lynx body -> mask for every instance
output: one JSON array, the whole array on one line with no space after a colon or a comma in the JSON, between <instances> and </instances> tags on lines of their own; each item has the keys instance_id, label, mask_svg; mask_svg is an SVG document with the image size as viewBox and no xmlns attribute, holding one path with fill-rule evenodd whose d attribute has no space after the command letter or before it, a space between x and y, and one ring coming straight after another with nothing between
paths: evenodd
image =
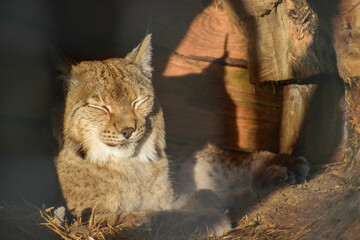
<instances>
[{"instance_id":1,"label":"lynx body","mask_svg":"<svg viewBox=\"0 0 360 240\"><path fill-rule=\"evenodd\" d=\"M100 61L84 61L77 64L67 64L62 61L58 62L59 78L64 83L64 108L55 125L55 136L59 144L59 152L55 160L59 180L68 211L79 217L94 211L97 216L104 216L107 223L114 224L127 222L128 226L149 225L156 232L171 230L171 234L182 233L222 234L231 228L230 220L224 215L225 208L240 204L245 198L244 192L253 192L254 187L281 180L292 183L301 182L308 173L307 160L286 156L282 156L266 152L249 154L228 153L210 144L195 155L194 161L189 164L191 171L183 171L192 176L183 177L180 182L194 180L183 192L190 192L181 196L176 201L169 173L169 165L165 150L165 130L162 110L154 94L151 77L151 35L148 35L135 49L124 58L117 58Z\"/></svg>"},{"instance_id":2,"label":"lynx body","mask_svg":"<svg viewBox=\"0 0 360 240\"><path fill-rule=\"evenodd\" d=\"M63 73L62 77L66 85L66 98L63 125L61 149L56 159L57 172L68 209L74 214L78 216L95 206L98 212L126 212L148 210L160 210L169 209L173 201L173 190L169 179L168 162L165 152L164 126L163 113L155 98L151 80L151 48L149 35L142 43L123 59L110 59L103 61L86 61L69 67L63 66Z\"/></svg>"}]
</instances>

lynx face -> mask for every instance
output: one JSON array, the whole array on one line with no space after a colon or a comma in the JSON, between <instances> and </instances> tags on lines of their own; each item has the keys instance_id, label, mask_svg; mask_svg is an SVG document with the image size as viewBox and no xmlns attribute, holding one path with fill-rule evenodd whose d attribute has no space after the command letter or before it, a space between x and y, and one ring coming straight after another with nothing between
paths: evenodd
<instances>
[{"instance_id":1,"label":"lynx face","mask_svg":"<svg viewBox=\"0 0 360 240\"><path fill-rule=\"evenodd\" d=\"M87 159L93 162L105 162L109 160L119 161L123 159L137 158L142 161L147 161L140 155L140 148L145 147L150 155L155 151L154 146L150 146L152 141L145 141L150 137L151 125L147 119L153 110L154 100L154 94L151 81L151 68L147 59L147 55L151 54L146 44L150 35L142 43L123 59L118 58L101 61L86 61L72 66L67 76L68 92L66 99L64 129L64 134L71 139L76 148Z\"/></svg>"}]
</instances>

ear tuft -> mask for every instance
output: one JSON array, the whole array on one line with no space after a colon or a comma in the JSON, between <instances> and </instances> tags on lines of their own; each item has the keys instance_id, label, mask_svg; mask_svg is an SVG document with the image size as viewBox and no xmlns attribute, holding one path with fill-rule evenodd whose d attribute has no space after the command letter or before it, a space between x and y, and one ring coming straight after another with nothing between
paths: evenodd
<instances>
[{"instance_id":1,"label":"ear tuft","mask_svg":"<svg viewBox=\"0 0 360 240\"><path fill-rule=\"evenodd\" d=\"M151 62L152 58L152 49L151 38L151 34L148 34L139 45L130 52L130 53L124 58L133 64L139 67L145 76L150 77L151 77L151 73L153 69L152 66Z\"/></svg>"},{"instance_id":2,"label":"ear tuft","mask_svg":"<svg viewBox=\"0 0 360 240\"><path fill-rule=\"evenodd\" d=\"M76 85L76 81L74 81L71 77L71 73L72 65L76 63L67 57L65 55L57 46L53 45L51 47L51 59L53 66L53 67L56 72L55 85L56 87L61 86L65 91L69 91L70 90Z\"/></svg>"},{"instance_id":3,"label":"ear tuft","mask_svg":"<svg viewBox=\"0 0 360 240\"><path fill-rule=\"evenodd\" d=\"M59 48L53 44L51 47L51 61L55 70L59 73L58 74L64 75L68 75L70 73L71 67L71 62Z\"/></svg>"}]
</instances>

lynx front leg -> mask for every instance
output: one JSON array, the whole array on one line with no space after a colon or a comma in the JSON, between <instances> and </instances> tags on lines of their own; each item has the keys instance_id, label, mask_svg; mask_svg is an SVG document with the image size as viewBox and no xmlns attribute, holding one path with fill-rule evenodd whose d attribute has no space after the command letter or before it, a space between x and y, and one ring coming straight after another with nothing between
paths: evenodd
<instances>
[{"instance_id":1,"label":"lynx front leg","mask_svg":"<svg viewBox=\"0 0 360 240\"><path fill-rule=\"evenodd\" d=\"M173 233L183 233L187 234L192 233L203 235L221 235L231 229L231 222L228 216L224 212L223 203L213 190L205 189L201 189L194 192L181 196L174 204L174 208L178 210L176 214L181 216L172 228Z\"/></svg>"},{"instance_id":2,"label":"lynx front leg","mask_svg":"<svg viewBox=\"0 0 360 240\"><path fill-rule=\"evenodd\" d=\"M205 209L201 209L197 211L176 210L154 211L130 212L120 213L97 214L95 219L100 219L110 225L117 225L121 224L123 227L130 228L134 228L142 226L145 226L149 228L154 236L189 236L194 234L205 235L220 235L230 230L231 228L231 223L226 215L214 208L207 208Z\"/></svg>"},{"instance_id":3,"label":"lynx front leg","mask_svg":"<svg viewBox=\"0 0 360 240\"><path fill-rule=\"evenodd\" d=\"M133 228L134 227L138 227L144 225L149 225L151 221L155 214L155 212L153 211L140 211L138 212L134 212L112 213L104 213L106 214L99 213L95 214L94 221L101 221L113 226L121 224L125 227Z\"/></svg>"},{"instance_id":4,"label":"lynx front leg","mask_svg":"<svg viewBox=\"0 0 360 240\"><path fill-rule=\"evenodd\" d=\"M207 208L205 209L201 209L197 211L180 211L176 210L172 211L165 211L159 212L153 216L150 227L154 234L158 234L160 236L183 236L200 235L204 236L211 235L216 235L218 236L223 234L231 229L231 223L228 217L223 213L213 208Z\"/></svg>"}]
</instances>

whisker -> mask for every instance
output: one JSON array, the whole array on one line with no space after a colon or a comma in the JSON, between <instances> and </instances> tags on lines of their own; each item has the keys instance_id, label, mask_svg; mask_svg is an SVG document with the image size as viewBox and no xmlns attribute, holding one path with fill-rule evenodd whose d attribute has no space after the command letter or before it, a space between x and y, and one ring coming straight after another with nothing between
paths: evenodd
<instances>
[{"instance_id":1,"label":"whisker","mask_svg":"<svg viewBox=\"0 0 360 240\"><path fill-rule=\"evenodd\" d=\"M79 144L76 148L75 151L77 151L81 149L85 144L93 141L97 139L97 137L95 136L90 137L92 138L88 138L81 142Z\"/></svg>"}]
</instances>

